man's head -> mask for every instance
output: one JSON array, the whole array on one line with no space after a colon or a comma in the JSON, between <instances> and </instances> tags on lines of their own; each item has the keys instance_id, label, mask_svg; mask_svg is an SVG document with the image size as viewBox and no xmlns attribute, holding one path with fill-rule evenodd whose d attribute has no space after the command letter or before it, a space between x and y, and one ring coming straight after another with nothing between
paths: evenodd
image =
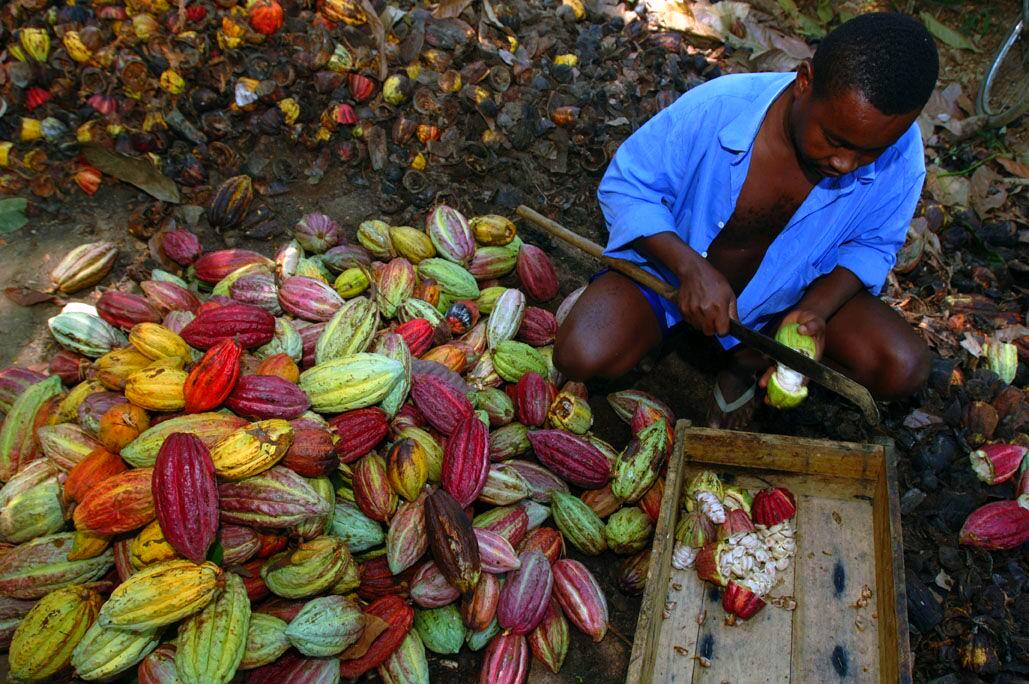
<instances>
[{"instance_id":1,"label":"man's head","mask_svg":"<svg viewBox=\"0 0 1029 684\"><path fill-rule=\"evenodd\" d=\"M871 13L858 16L835 29L819 45L812 61L801 64L793 90L794 101L789 116L793 141L803 162L821 175L842 175L873 161L905 132L916 118L932 93L938 74L938 54L931 36L921 23L904 15L892 13Z\"/></svg>"}]
</instances>

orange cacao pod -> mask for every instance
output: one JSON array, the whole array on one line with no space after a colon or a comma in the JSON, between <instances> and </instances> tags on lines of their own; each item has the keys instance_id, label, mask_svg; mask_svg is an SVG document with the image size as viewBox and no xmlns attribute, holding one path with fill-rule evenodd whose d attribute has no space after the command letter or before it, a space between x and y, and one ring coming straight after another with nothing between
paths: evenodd
<instances>
[{"instance_id":1,"label":"orange cacao pod","mask_svg":"<svg viewBox=\"0 0 1029 684\"><path fill-rule=\"evenodd\" d=\"M70 470L64 486L65 495L70 501L79 502L101 482L112 476L125 472L128 468L124 461L117 455L103 448L97 448Z\"/></svg>"},{"instance_id":2,"label":"orange cacao pod","mask_svg":"<svg viewBox=\"0 0 1029 684\"><path fill-rule=\"evenodd\" d=\"M132 531L142 527L154 519L154 503L152 493L152 468L139 468L116 474L101 481L85 494L74 512L73 517L76 529L89 531L101 535L112 535Z\"/></svg>"},{"instance_id":3,"label":"orange cacao pod","mask_svg":"<svg viewBox=\"0 0 1029 684\"><path fill-rule=\"evenodd\" d=\"M150 426L149 415L141 408L128 402L113 405L100 417L98 437L103 446L114 454L120 453L121 449L135 439Z\"/></svg>"},{"instance_id":4,"label":"orange cacao pod","mask_svg":"<svg viewBox=\"0 0 1029 684\"><path fill-rule=\"evenodd\" d=\"M231 338L225 338L218 342L207 351L201 359L190 371L184 384L185 412L190 413L197 413L211 410L217 407L228 397L236 383L240 372L240 357L243 349Z\"/></svg>"}]
</instances>

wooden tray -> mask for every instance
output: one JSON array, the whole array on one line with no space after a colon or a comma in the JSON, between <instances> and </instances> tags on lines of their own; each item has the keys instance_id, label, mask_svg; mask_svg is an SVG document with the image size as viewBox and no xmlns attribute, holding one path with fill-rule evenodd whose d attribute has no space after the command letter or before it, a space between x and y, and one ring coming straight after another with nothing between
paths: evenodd
<instances>
[{"instance_id":1,"label":"wooden tray","mask_svg":"<svg viewBox=\"0 0 1029 684\"><path fill-rule=\"evenodd\" d=\"M892 442L857 444L690 427L687 421L679 421L672 455L627 677L628 683L703 682L742 684L753 682L911 682L911 669L903 569L902 538ZM691 476L701 469L711 469L753 490L771 484L787 486L796 496L798 512L795 520L797 553L771 597L795 597L797 607L792 611L770 604L749 620L727 626L718 588L700 581L693 570L680 571L671 567L674 531L680 513L682 491Z\"/></svg>"}]
</instances>

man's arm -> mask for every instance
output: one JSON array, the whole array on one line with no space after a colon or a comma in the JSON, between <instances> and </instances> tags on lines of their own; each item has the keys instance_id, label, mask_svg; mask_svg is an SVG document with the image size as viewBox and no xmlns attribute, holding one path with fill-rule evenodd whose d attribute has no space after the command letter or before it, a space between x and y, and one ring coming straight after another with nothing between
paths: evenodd
<instances>
[{"instance_id":1,"label":"man's arm","mask_svg":"<svg viewBox=\"0 0 1029 684\"><path fill-rule=\"evenodd\" d=\"M707 335L728 335L730 318L738 318L735 295L725 277L688 245L676 233L664 232L655 235L639 238L632 243L634 248L650 261L659 263L675 274L680 282L677 304L685 319L689 324Z\"/></svg>"},{"instance_id":2,"label":"man's arm","mask_svg":"<svg viewBox=\"0 0 1029 684\"><path fill-rule=\"evenodd\" d=\"M690 157L694 135L703 127L704 111L696 106L688 94L650 120L619 147L598 188L598 196L610 233L606 254L618 258L632 258L637 254L675 274L680 282L678 305L686 321L706 334L727 334L729 317L736 317L735 296L724 277L686 243L679 233L671 209L688 182L694 161Z\"/></svg>"}]
</instances>

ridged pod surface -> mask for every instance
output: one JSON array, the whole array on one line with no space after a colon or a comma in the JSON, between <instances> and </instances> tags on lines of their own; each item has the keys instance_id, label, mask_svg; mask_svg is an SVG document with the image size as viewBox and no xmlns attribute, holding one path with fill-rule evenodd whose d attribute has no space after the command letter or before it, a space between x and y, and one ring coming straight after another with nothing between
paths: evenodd
<instances>
[{"instance_id":1,"label":"ridged pod surface","mask_svg":"<svg viewBox=\"0 0 1029 684\"><path fill-rule=\"evenodd\" d=\"M431 425L445 435L452 433L460 422L473 413L472 405L465 395L459 392L438 376L425 373L415 373L412 379L411 396L415 404Z\"/></svg>"},{"instance_id":2,"label":"ridged pod surface","mask_svg":"<svg viewBox=\"0 0 1029 684\"><path fill-rule=\"evenodd\" d=\"M79 642L72 655L71 663L78 677L88 681L105 681L132 668L156 648L160 642L160 629L146 630L138 633L115 628L103 627L99 622L95 622ZM140 676L140 684L149 684L144 678Z\"/></svg>"},{"instance_id":3,"label":"ridged pod surface","mask_svg":"<svg viewBox=\"0 0 1029 684\"><path fill-rule=\"evenodd\" d=\"M217 535L219 522L217 485L214 466L208 449L197 437L183 433L173 433L165 441L158 453L153 471L152 486L155 513L165 538L178 553L196 563L202 563Z\"/></svg>"},{"instance_id":4,"label":"ridged pod surface","mask_svg":"<svg viewBox=\"0 0 1029 684\"><path fill-rule=\"evenodd\" d=\"M555 599L551 599L543 618L534 630L527 637L528 643L534 657L541 662L553 673L559 673L567 654L569 643L569 630L568 623Z\"/></svg>"},{"instance_id":5,"label":"ridged pod surface","mask_svg":"<svg viewBox=\"0 0 1029 684\"><path fill-rule=\"evenodd\" d=\"M38 457L38 444L34 431L34 422L38 413L45 403L61 392L61 379L56 376L51 376L31 385L16 398L0 429L0 481L7 481L27 463Z\"/></svg>"},{"instance_id":6,"label":"ridged pod surface","mask_svg":"<svg viewBox=\"0 0 1029 684\"><path fill-rule=\"evenodd\" d=\"M276 465L286 453L293 441L293 429L288 421L278 418L273 418L252 423L229 434L214 445L209 452L217 475L224 480L239 480L256 475Z\"/></svg>"},{"instance_id":7,"label":"ridged pod surface","mask_svg":"<svg viewBox=\"0 0 1029 684\"><path fill-rule=\"evenodd\" d=\"M481 567L477 541L471 524L461 507L448 492L442 489L438 489L427 497L425 509L426 525L428 533L429 545L434 560L449 583L462 592L471 591L478 581Z\"/></svg>"},{"instance_id":8,"label":"ridged pod surface","mask_svg":"<svg viewBox=\"0 0 1029 684\"><path fill-rule=\"evenodd\" d=\"M385 684L426 684L430 681L428 664L424 646L416 631L411 630L406 635L400 645L378 668L378 674Z\"/></svg>"},{"instance_id":9,"label":"ridged pod surface","mask_svg":"<svg viewBox=\"0 0 1029 684\"><path fill-rule=\"evenodd\" d=\"M551 510L555 522L566 540L586 555L598 555L607 549L604 523L588 505L573 495L555 491L552 497Z\"/></svg>"},{"instance_id":10,"label":"ridged pod surface","mask_svg":"<svg viewBox=\"0 0 1029 684\"><path fill-rule=\"evenodd\" d=\"M182 338L192 347L205 350L213 346L223 339L234 338L244 349L254 349L268 343L273 339L275 331L275 320L272 315L260 308L246 304L232 303L200 311L196 317L181 331Z\"/></svg>"},{"instance_id":11,"label":"ridged pod surface","mask_svg":"<svg viewBox=\"0 0 1029 684\"><path fill-rule=\"evenodd\" d=\"M310 402L306 394L295 383L273 375L243 375L238 381L225 401L226 406L238 415L257 421L272 419L292 420L301 416L310 406Z\"/></svg>"},{"instance_id":12,"label":"ridged pod surface","mask_svg":"<svg viewBox=\"0 0 1029 684\"><path fill-rule=\"evenodd\" d=\"M501 627L519 635L526 635L535 628L543 617L551 597L553 578L550 562L544 554L536 549L522 554L519 558L520 566L509 574L500 594L500 598L497 610L497 618Z\"/></svg>"},{"instance_id":13,"label":"ridged pod surface","mask_svg":"<svg viewBox=\"0 0 1029 684\"><path fill-rule=\"evenodd\" d=\"M361 612L357 605L349 599L341 596L327 596L312 599L306 603L286 627L285 635L290 644L306 657L327 657L337 655L353 644L360 638L363 628Z\"/></svg>"},{"instance_id":14,"label":"ridged pod surface","mask_svg":"<svg viewBox=\"0 0 1029 684\"><path fill-rule=\"evenodd\" d=\"M404 373L403 363L379 354L359 353L347 357L332 359L303 372L300 377L300 386L308 395L313 410L322 413L340 413L377 404L384 399Z\"/></svg>"},{"instance_id":15,"label":"ridged pod surface","mask_svg":"<svg viewBox=\"0 0 1029 684\"><path fill-rule=\"evenodd\" d=\"M479 496L488 477L490 464L489 431L476 414L470 413L457 424L445 443L442 473L442 486L456 501L462 507L468 506Z\"/></svg>"},{"instance_id":16,"label":"ridged pod surface","mask_svg":"<svg viewBox=\"0 0 1029 684\"><path fill-rule=\"evenodd\" d=\"M17 551L0 556L0 595L16 599L38 599L55 590L68 585L92 582L107 573L113 565L113 554L108 550L92 557L76 560L68 559L73 547L74 533L57 533L36 538L18 546Z\"/></svg>"},{"instance_id":17,"label":"ridged pod surface","mask_svg":"<svg viewBox=\"0 0 1029 684\"><path fill-rule=\"evenodd\" d=\"M168 436L176 432L188 433L197 437L209 448L227 435L246 424L247 420L233 415L221 413L203 413L183 416L177 416L153 425L121 450L120 456L131 465L138 468L153 466L160 448Z\"/></svg>"},{"instance_id":18,"label":"ridged pod surface","mask_svg":"<svg viewBox=\"0 0 1029 684\"><path fill-rule=\"evenodd\" d=\"M216 189L211 198L207 211L208 223L217 230L233 228L242 222L253 200L254 192L251 178L247 175L237 175L227 179Z\"/></svg>"},{"instance_id":19,"label":"ridged pod surface","mask_svg":"<svg viewBox=\"0 0 1029 684\"><path fill-rule=\"evenodd\" d=\"M537 457L546 467L571 484L586 488L595 488L603 486L610 478L610 465L606 457L593 445L585 439L562 430L549 429L530 432L528 438Z\"/></svg>"},{"instance_id":20,"label":"ridged pod surface","mask_svg":"<svg viewBox=\"0 0 1029 684\"><path fill-rule=\"evenodd\" d=\"M116 588L101 609L98 623L104 627L113 627L132 632L143 632L176 622L203 609L216 595L219 587L223 582L223 571L215 564L208 562L199 565L187 560L173 560L154 564L135 573Z\"/></svg>"},{"instance_id":21,"label":"ridged pod surface","mask_svg":"<svg viewBox=\"0 0 1029 684\"><path fill-rule=\"evenodd\" d=\"M233 339L225 338L206 351L203 356L189 372L184 383L185 412L190 413L197 413L211 410L219 406L231 393L239 377L241 348Z\"/></svg>"},{"instance_id":22,"label":"ridged pod surface","mask_svg":"<svg viewBox=\"0 0 1029 684\"><path fill-rule=\"evenodd\" d=\"M552 565L554 576L554 593L567 618L581 631L596 642L602 640L608 628L608 606L602 590L590 571L581 562L571 559L560 559Z\"/></svg>"},{"instance_id":23,"label":"ridged pod surface","mask_svg":"<svg viewBox=\"0 0 1029 684\"><path fill-rule=\"evenodd\" d=\"M126 471L102 480L86 494L75 509L73 517L76 529L103 535L114 535L139 529L154 519L155 515L152 487L152 468L140 468Z\"/></svg>"},{"instance_id":24,"label":"ridged pod surface","mask_svg":"<svg viewBox=\"0 0 1029 684\"><path fill-rule=\"evenodd\" d=\"M185 684L225 684L233 678L244 654L251 612L250 602L242 579L234 573L227 573L224 577L224 586L216 598L208 603L201 611L191 616L179 625L175 663L178 678Z\"/></svg>"},{"instance_id":25,"label":"ridged pod surface","mask_svg":"<svg viewBox=\"0 0 1029 684\"><path fill-rule=\"evenodd\" d=\"M489 642L483 656L483 662L479 680L480 684L519 684L527 679L529 664L529 651L525 637L514 633L506 632L493 637Z\"/></svg>"},{"instance_id":26,"label":"ridged pod surface","mask_svg":"<svg viewBox=\"0 0 1029 684\"><path fill-rule=\"evenodd\" d=\"M390 626L373 643L365 653L358 658L341 661L338 673L345 678L355 678L381 665L400 647L411 628L415 612L398 596L386 596L373 602L363 611L386 622Z\"/></svg>"},{"instance_id":27,"label":"ridged pod surface","mask_svg":"<svg viewBox=\"0 0 1029 684\"><path fill-rule=\"evenodd\" d=\"M279 529L292 527L311 517L326 515L330 509L327 503L311 486L305 479L287 468L275 466L257 475L235 482L219 484L219 502L221 523L226 523Z\"/></svg>"},{"instance_id":28,"label":"ridged pod surface","mask_svg":"<svg viewBox=\"0 0 1029 684\"><path fill-rule=\"evenodd\" d=\"M14 633L9 652L10 678L16 681L28 680L35 681L46 680L59 674L70 664L73 650L96 618L103 600L97 592L83 585L73 585L53 591L41 599L22 619Z\"/></svg>"}]
</instances>

